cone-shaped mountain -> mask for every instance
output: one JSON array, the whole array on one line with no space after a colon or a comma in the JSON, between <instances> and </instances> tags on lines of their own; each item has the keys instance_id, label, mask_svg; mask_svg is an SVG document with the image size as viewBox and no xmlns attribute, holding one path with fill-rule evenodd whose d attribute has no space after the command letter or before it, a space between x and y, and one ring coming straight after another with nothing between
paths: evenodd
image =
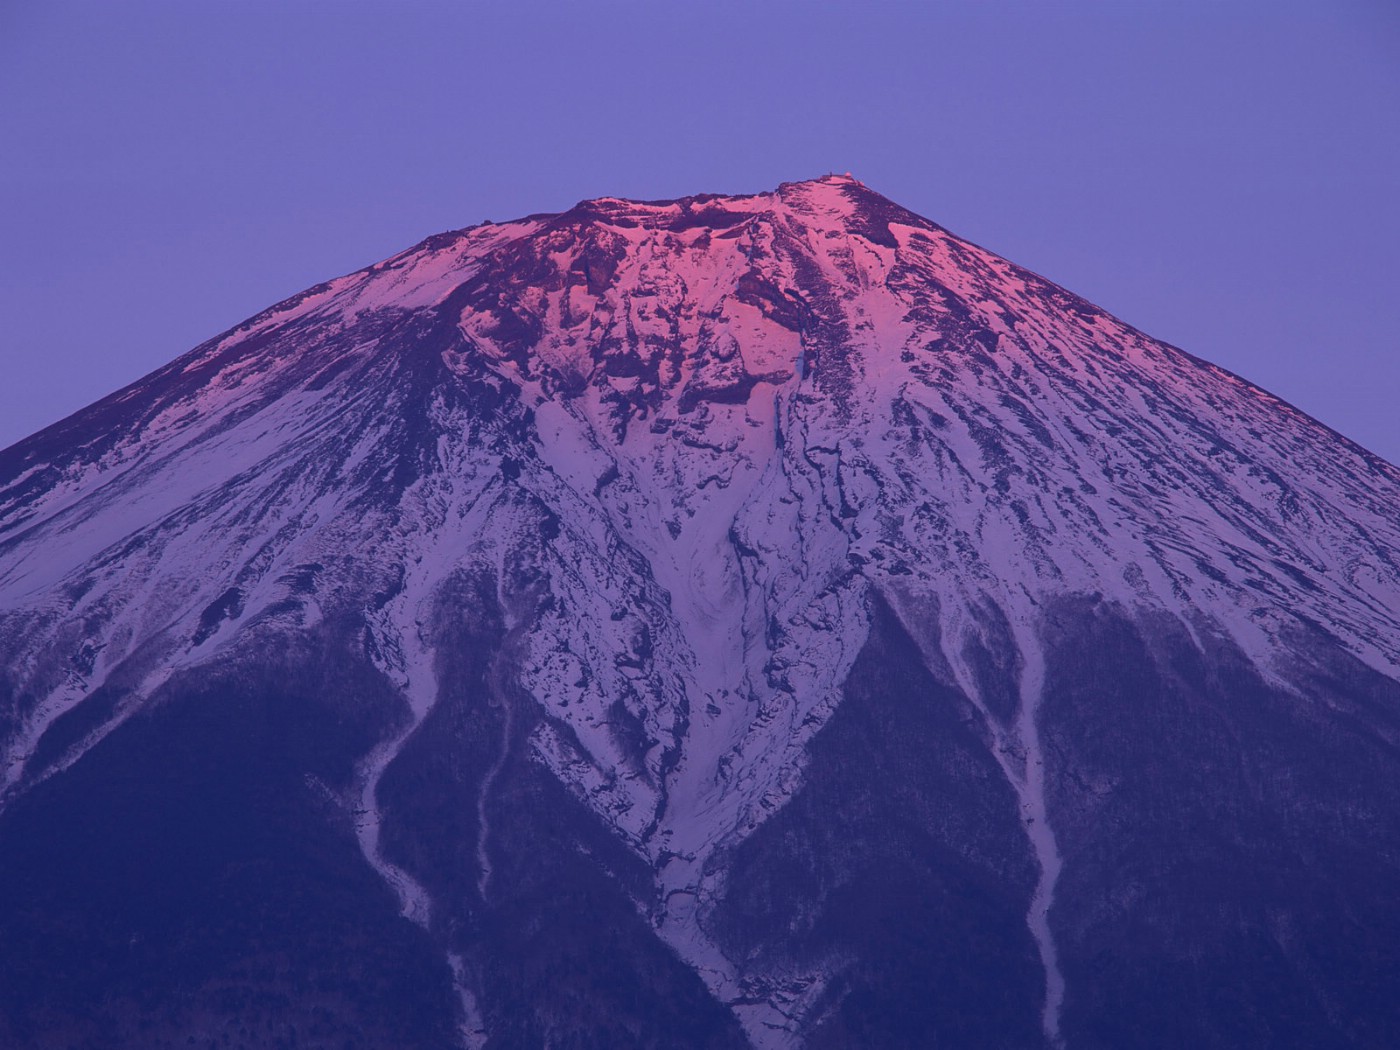
<instances>
[{"instance_id":1,"label":"cone-shaped mountain","mask_svg":"<svg viewBox=\"0 0 1400 1050\"><path fill-rule=\"evenodd\" d=\"M285 301L88 409L0 453L0 1045L11 1047L1176 1047L1395 1046L1400 1025L1400 471L1242 379L1149 337L1066 291L897 206L849 177L826 177L755 196L584 202L567 212L454 231Z\"/></svg>"}]
</instances>

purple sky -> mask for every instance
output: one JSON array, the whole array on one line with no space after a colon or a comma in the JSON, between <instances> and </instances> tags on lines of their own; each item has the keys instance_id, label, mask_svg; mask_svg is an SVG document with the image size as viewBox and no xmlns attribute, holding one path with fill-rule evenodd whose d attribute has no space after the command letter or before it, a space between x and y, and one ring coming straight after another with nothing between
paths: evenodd
<instances>
[{"instance_id":1,"label":"purple sky","mask_svg":"<svg viewBox=\"0 0 1400 1050\"><path fill-rule=\"evenodd\" d=\"M0 14L0 448L62 417L300 288L371 263L439 230L566 207L589 196L669 197L699 192L752 192L831 171L849 171L889 197L1093 300L1143 330L1245 375L1394 462L1400 454L1400 7L1391 0L1118 0L1010 3L564 2L281 0L5 1Z\"/></svg>"}]
</instances>

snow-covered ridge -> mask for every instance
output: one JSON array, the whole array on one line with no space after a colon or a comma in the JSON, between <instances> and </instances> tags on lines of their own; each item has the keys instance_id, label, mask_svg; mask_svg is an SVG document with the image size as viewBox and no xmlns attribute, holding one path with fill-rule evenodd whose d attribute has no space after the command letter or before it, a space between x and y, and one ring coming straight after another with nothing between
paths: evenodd
<instances>
[{"instance_id":1,"label":"snow-covered ridge","mask_svg":"<svg viewBox=\"0 0 1400 1050\"><path fill-rule=\"evenodd\" d=\"M1036 822L1034 849L1046 872L1033 906L1051 907L1058 854L1035 772L1036 621L1047 597L1089 592L1229 634L1267 668L1290 622L1324 622L1359 657L1392 675L1400 668L1400 473L1244 381L1147 337L1065 291L896 206L848 177L831 176L757 195L642 203L603 198L562 213L450 233L276 307L0 458L0 628L15 708L5 755L5 790L20 791L50 769L30 764L46 729L135 659L185 668L235 649L249 625L275 619L302 630L330 612L359 616L419 723L434 697L421 612L447 574L479 564L498 575L527 562L553 599L519 629L517 676L548 716L531 741L534 755L656 870L656 898L644 906L660 931L739 1012L757 1041L782 1046L821 987L820 973L756 992L705 935L704 911L718 888L705 862L761 825L801 784L805 746L841 702L843 682L867 635L872 591L899 608L935 608L955 681L987 712L989 735L1023 756L1005 772ZM989 603L1015 626L1025 677L1020 717L996 724L956 643L980 632ZM373 789L403 738L371 755L362 777L366 851L379 868ZM418 889L401 879L405 911L430 922ZM1048 923L1031 915L1048 969L1054 966ZM73 762L96 737L76 742L61 759Z\"/></svg>"}]
</instances>

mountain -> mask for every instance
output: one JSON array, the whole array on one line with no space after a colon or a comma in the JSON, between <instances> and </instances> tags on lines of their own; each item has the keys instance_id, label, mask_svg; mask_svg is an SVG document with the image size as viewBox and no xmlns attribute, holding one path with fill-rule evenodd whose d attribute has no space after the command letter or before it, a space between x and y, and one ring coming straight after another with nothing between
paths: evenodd
<instances>
[{"instance_id":1,"label":"mountain","mask_svg":"<svg viewBox=\"0 0 1400 1050\"><path fill-rule=\"evenodd\" d=\"M1140 333L1087 302L897 206L849 177L830 176L754 196L584 202L567 212L454 231L281 303L127 388L0 454L0 1046L133 1047L1382 1047L1400 1043L1400 471L1240 378Z\"/></svg>"}]
</instances>

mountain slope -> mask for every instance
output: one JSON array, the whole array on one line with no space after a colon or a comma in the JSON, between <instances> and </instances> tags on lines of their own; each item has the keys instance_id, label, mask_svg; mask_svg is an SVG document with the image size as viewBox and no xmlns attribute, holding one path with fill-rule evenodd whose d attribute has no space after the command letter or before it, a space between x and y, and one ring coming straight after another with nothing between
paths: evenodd
<instances>
[{"instance_id":1,"label":"mountain slope","mask_svg":"<svg viewBox=\"0 0 1400 1050\"><path fill-rule=\"evenodd\" d=\"M5 873L4 899L25 902L74 866L39 847L62 826L105 885L121 874L178 899L195 870L238 887L231 897L122 916L135 943L189 944L176 997L160 951L147 979L84 1023L63 998L121 956L117 933L94 947L79 885L4 913L48 993L5 999L11 1042L45 1046L115 1022L201 1037L245 1011L221 1005L260 960L289 952L262 920L205 955L196 931L207 915L300 914L323 944L269 983L263 1023L364 1031L370 1045L547 1045L912 1045L1386 1045L1397 1033L1400 860L1400 472L1242 380L1139 333L1080 299L896 206L848 177L828 177L756 196L584 202L569 212L449 233L274 307L120 393L0 454L0 735L6 750L0 846L26 859ZM373 982L381 952L436 976L419 984L421 1035L393 1019L397 992L319 992L343 943ZM165 841L174 820L136 799L185 797L185 823L242 830L215 848ZM253 907L243 875L256 867L284 887ZM106 797L122 818L92 818L89 800ZM329 882L331 906L296 911Z\"/></svg>"}]
</instances>

